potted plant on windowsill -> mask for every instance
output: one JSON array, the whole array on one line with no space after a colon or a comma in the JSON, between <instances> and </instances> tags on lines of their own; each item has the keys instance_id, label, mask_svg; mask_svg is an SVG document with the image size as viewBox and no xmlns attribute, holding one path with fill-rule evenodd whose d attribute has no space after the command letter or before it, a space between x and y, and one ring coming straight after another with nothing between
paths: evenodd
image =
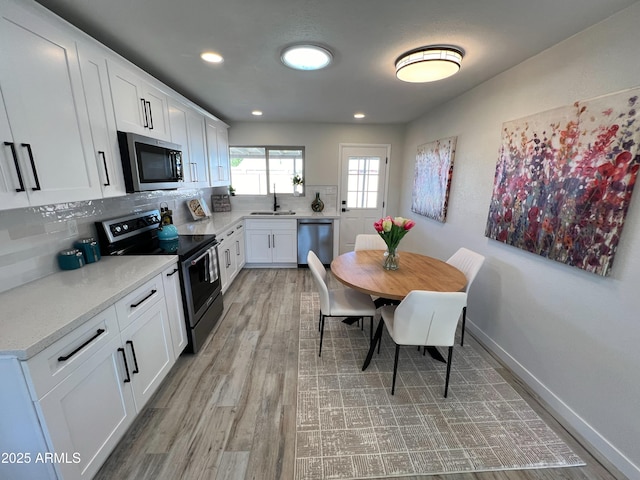
<instances>
[{"instance_id":1,"label":"potted plant on windowsill","mask_svg":"<svg viewBox=\"0 0 640 480\"><path fill-rule=\"evenodd\" d=\"M293 195L295 196L299 196L302 192L302 186L304 183L304 179L299 174L295 174L292 179L293 189Z\"/></svg>"}]
</instances>

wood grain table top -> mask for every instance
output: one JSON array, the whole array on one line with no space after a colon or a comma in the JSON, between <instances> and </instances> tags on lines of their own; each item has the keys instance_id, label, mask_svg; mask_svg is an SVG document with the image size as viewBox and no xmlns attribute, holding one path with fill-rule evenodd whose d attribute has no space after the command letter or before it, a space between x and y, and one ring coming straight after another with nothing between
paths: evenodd
<instances>
[{"instance_id":1,"label":"wood grain table top","mask_svg":"<svg viewBox=\"0 0 640 480\"><path fill-rule=\"evenodd\" d=\"M463 291L467 283L466 277L461 271L445 262L432 257L410 252L399 251L399 270L390 271L383 269L383 250L360 250L343 254L331 261L331 270L336 279L347 286L368 294L401 301L411 290L421 290L445 292Z\"/></svg>"}]
</instances>

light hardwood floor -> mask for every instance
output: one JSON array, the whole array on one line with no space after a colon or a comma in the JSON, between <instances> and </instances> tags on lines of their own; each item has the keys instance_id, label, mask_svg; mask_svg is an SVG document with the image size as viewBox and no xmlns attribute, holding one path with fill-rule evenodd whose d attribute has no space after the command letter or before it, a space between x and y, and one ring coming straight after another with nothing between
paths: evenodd
<instances>
[{"instance_id":1,"label":"light hardwood floor","mask_svg":"<svg viewBox=\"0 0 640 480\"><path fill-rule=\"evenodd\" d=\"M244 269L224 296L225 312L214 333L198 355L181 355L167 378L96 476L100 480L197 480L260 480L293 479L294 461L299 305L301 292L315 290L310 272L305 269ZM538 413L569 445L587 463L587 467L460 474L425 477L402 477L409 480L430 479L455 480L605 480L625 478L619 474L613 474L584 449L579 442L558 424L517 379L491 359L497 369ZM470 334L464 340L477 345Z\"/></svg>"}]
</instances>

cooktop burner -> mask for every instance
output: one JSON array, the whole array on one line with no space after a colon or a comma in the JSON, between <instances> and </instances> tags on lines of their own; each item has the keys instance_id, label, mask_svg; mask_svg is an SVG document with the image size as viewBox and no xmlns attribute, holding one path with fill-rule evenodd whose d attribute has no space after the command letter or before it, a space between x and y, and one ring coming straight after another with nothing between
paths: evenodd
<instances>
[{"instance_id":1,"label":"cooktop burner","mask_svg":"<svg viewBox=\"0 0 640 480\"><path fill-rule=\"evenodd\" d=\"M168 254L179 255L181 259L187 258L199 250L215 245L216 236L212 234L206 235L179 235L176 240L170 240L160 241L157 237L156 231L160 223L160 213L157 209L107 220L96 223L102 255L164 255Z\"/></svg>"}]
</instances>

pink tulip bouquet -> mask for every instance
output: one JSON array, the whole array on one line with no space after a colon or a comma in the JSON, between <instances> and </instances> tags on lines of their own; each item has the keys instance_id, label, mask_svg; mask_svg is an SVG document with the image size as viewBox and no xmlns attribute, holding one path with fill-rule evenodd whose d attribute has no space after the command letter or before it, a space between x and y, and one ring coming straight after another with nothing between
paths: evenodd
<instances>
[{"instance_id":1,"label":"pink tulip bouquet","mask_svg":"<svg viewBox=\"0 0 640 480\"><path fill-rule=\"evenodd\" d=\"M412 220L401 217L393 218L389 216L374 222L374 228L383 239L387 246L387 250L383 264L385 268L393 270L398 268L398 259L397 248L401 240L416 223Z\"/></svg>"}]
</instances>

